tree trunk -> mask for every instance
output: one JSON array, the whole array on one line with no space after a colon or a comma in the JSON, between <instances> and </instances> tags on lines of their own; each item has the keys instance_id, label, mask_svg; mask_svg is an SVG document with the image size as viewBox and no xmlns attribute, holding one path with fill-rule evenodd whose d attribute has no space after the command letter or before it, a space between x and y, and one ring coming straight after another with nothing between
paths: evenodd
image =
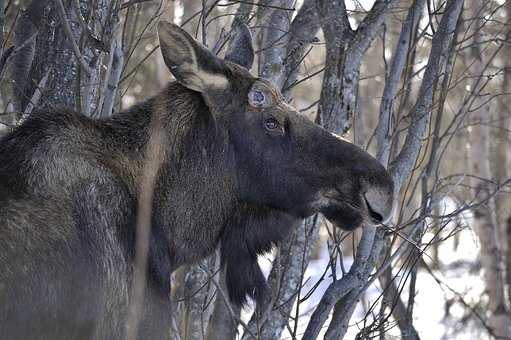
<instances>
[{"instance_id":1,"label":"tree trunk","mask_svg":"<svg viewBox=\"0 0 511 340\"><path fill-rule=\"evenodd\" d=\"M16 57L13 78L15 82L15 87L18 109L23 112L35 92L42 79L47 78L45 89L38 89L45 94L40 106L44 107L67 106L72 107L86 114L91 114L96 108L98 96L98 84L101 74L100 69L102 53L107 51L113 36L111 31L119 18L114 13L109 0L100 0L93 3L85 0L55 1L34 1L30 3L16 27L16 37L17 45L21 44L31 37L35 38L33 44L28 44L24 47L25 51ZM31 104L37 107L37 102Z\"/></svg>"},{"instance_id":2,"label":"tree trunk","mask_svg":"<svg viewBox=\"0 0 511 340\"><path fill-rule=\"evenodd\" d=\"M496 131L497 150L493 159L494 163L495 173L496 180L500 182L506 179L509 175L509 147L511 140L509 137L509 129L511 129L511 120L509 116L509 109L511 106L511 101L508 94L511 93L511 76L509 71L504 71L501 87L501 94L498 99L497 120L499 128ZM511 201L508 194L498 194L496 208L497 221L499 226L499 239L505 241L501 243L505 261L505 274L507 289L508 306L511 306L511 223L508 206L509 208ZM502 47L501 56L504 70L511 70L511 46L507 43ZM507 1L505 5L507 22L507 25L511 25L511 2ZM507 32L507 42L511 38L511 33Z\"/></svg>"},{"instance_id":3,"label":"tree trunk","mask_svg":"<svg viewBox=\"0 0 511 340\"><path fill-rule=\"evenodd\" d=\"M261 32L262 39L260 47L262 51L260 55L260 66L259 73L261 77L271 80L277 88L281 89L285 82L284 75L284 61L286 57L286 49L289 38L289 30L291 23L291 12L284 9L291 8L294 2L293 0L280 0L274 1L262 0L261 3L262 6L259 12L258 19L258 26L264 27ZM285 8L279 9L271 7L264 7L265 3L276 7Z\"/></svg>"},{"instance_id":4,"label":"tree trunk","mask_svg":"<svg viewBox=\"0 0 511 340\"><path fill-rule=\"evenodd\" d=\"M3 54L4 34L4 24L5 20L4 9L4 4L5 0L0 0L0 56L1 58Z\"/></svg>"},{"instance_id":5,"label":"tree trunk","mask_svg":"<svg viewBox=\"0 0 511 340\"><path fill-rule=\"evenodd\" d=\"M239 307L234 305L231 305L227 294L225 278L225 271L222 271L219 284L220 288L217 288L213 311L207 327L206 340L223 340L236 339L238 319L241 311Z\"/></svg>"},{"instance_id":6,"label":"tree trunk","mask_svg":"<svg viewBox=\"0 0 511 340\"><path fill-rule=\"evenodd\" d=\"M416 48L412 44L412 37L417 34L419 24L426 1L424 0L414 0L402 25L400 35L392 57L390 69L388 73L380 106L378 126L376 134L378 152L377 157L383 165L388 165L392 143L389 143L396 127L391 124L397 121L397 117L394 116L394 102L399 89L400 80L405 68L409 51Z\"/></svg>"},{"instance_id":7,"label":"tree trunk","mask_svg":"<svg viewBox=\"0 0 511 340\"><path fill-rule=\"evenodd\" d=\"M184 291L183 304L181 315L181 338L184 340L192 340L205 339L207 324L213 305L210 300L212 299L211 288L214 286L211 280L216 280L213 274L215 271L216 254L203 260L200 263L193 266L186 266L183 291Z\"/></svg>"},{"instance_id":8,"label":"tree trunk","mask_svg":"<svg viewBox=\"0 0 511 340\"><path fill-rule=\"evenodd\" d=\"M419 94L414 108L410 114L411 122L403 147L394 161L390 164L389 168L395 184L394 189L396 193L400 191L401 187L405 181L413 172L415 163L422 145L422 137L426 132L433 100L433 90L442 68L442 56L447 53L462 8L463 0L453 0L447 2L446 8L439 25L432 40L432 45L428 61L419 90ZM378 259L383 248L384 236L384 231L381 227L377 230L368 227L364 229L355 260L347 276L330 285L349 286L352 276L361 281L336 299L331 321L324 339L342 339L347 331L348 324L359 298L364 290L366 282ZM305 334L315 334L319 332L318 328L325 322L327 313L331 307L332 301L322 298L320 305L325 304L324 313L318 313L319 308L314 312ZM323 319L318 326L316 320Z\"/></svg>"},{"instance_id":9,"label":"tree trunk","mask_svg":"<svg viewBox=\"0 0 511 340\"><path fill-rule=\"evenodd\" d=\"M487 200L474 210L474 229L479 238L481 250L480 254L481 262L484 273L484 279L489 300L488 311L488 323L492 330L494 336L508 336L511 331L511 320L505 303L504 290L504 274L502 256L498 236L494 195L491 187L484 179L491 179L490 162L490 130L487 123L490 117L490 106L480 94L482 88L480 80L484 72L484 53L481 48L482 36L481 27L484 10L485 2L480 0L470 0L469 5L470 16L473 21L471 27L473 38L470 54L473 63L472 74L474 81L470 86L475 96L472 106L474 109L472 115L472 127L470 133L470 149L469 153L471 164L472 174L481 177L483 181L476 180L473 187L476 200Z\"/></svg>"},{"instance_id":10,"label":"tree trunk","mask_svg":"<svg viewBox=\"0 0 511 340\"><path fill-rule=\"evenodd\" d=\"M293 233L280 246L280 255L275 261L271 272L268 281L269 286L272 290L273 297L271 301L266 301L263 305L258 306L248 325L251 334L257 335L261 339L279 339L283 330L290 321L288 316L292 315L292 309L296 299L299 294L302 283L304 269L308 265L311 252L318 236L318 231L319 225L316 217L308 219L293 229ZM247 340L252 338L246 331L242 339Z\"/></svg>"}]
</instances>

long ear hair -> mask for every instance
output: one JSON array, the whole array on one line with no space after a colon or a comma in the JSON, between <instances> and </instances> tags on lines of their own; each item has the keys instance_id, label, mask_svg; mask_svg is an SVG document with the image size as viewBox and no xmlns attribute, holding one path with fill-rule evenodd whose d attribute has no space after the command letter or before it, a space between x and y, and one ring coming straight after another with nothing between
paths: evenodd
<instances>
[{"instance_id":1,"label":"long ear hair","mask_svg":"<svg viewBox=\"0 0 511 340\"><path fill-rule=\"evenodd\" d=\"M263 301L267 291L267 285L266 280L257 262L258 255L268 252L287 235L294 224L294 218L284 213L271 209L252 206L247 204L242 207L230 220L224 231L221 242L221 253L222 265L226 267L226 280L230 301L242 306L246 305L248 296L259 304Z\"/></svg>"}]
</instances>

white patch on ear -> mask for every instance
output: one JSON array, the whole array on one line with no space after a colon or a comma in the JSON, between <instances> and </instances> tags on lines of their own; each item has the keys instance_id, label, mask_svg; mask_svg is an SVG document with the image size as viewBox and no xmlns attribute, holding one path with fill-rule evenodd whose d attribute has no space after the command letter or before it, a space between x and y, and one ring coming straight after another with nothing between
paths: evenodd
<instances>
[{"instance_id":1,"label":"white patch on ear","mask_svg":"<svg viewBox=\"0 0 511 340\"><path fill-rule=\"evenodd\" d=\"M197 71L202 82L203 89L226 89L229 85L228 79L225 76L221 75L214 74L200 70L197 70Z\"/></svg>"},{"instance_id":2,"label":"white patch on ear","mask_svg":"<svg viewBox=\"0 0 511 340\"><path fill-rule=\"evenodd\" d=\"M343 137L339 135L332 132L330 132L332 136L336 138L346 142L350 143L352 142Z\"/></svg>"},{"instance_id":3,"label":"white patch on ear","mask_svg":"<svg viewBox=\"0 0 511 340\"><path fill-rule=\"evenodd\" d=\"M209 89L225 89L228 87L229 83L225 76L215 74L204 71L197 67L197 65L194 60L194 63L184 63L177 67L181 73L186 74L186 78L181 81L185 86L191 89L199 92L203 92ZM191 53L191 57L195 60L195 55Z\"/></svg>"}]
</instances>

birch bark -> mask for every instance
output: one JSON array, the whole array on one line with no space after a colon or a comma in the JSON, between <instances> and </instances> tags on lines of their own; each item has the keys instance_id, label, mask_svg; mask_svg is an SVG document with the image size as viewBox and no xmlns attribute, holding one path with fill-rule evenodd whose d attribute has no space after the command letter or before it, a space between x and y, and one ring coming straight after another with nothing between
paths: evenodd
<instances>
[{"instance_id":1,"label":"birch bark","mask_svg":"<svg viewBox=\"0 0 511 340\"><path fill-rule=\"evenodd\" d=\"M470 146L469 153L470 167L473 174L484 180L477 180L473 181L473 193L477 200L482 199L487 199L486 203L476 208L474 212L473 227L479 239L481 264L484 272L484 280L488 297L488 323L492 330L494 336L508 336L511 332L511 321L505 297L503 260L497 227L495 199L492 195L490 186L484 179L491 179L490 160L490 130L488 124L490 117L490 106L480 94L483 89L480 79L484 76L485 66L485 55L481 48L482 44L482 21L486 2L479 0L470 0L468 10L472 23L470 27L472 35L472 44L470 50L470 60L473 64L470 70L473 81L470 86L475 97L472 103L471 128L469 136Z\"/></svg>"}]
</instances>

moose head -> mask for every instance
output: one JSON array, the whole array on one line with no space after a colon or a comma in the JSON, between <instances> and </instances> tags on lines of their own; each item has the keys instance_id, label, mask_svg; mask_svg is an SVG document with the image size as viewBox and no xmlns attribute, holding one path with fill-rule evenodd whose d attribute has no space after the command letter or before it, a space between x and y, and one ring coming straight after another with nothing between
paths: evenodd
<instances>
[{"instance_id":1,"label":"moose head","mask_svg":"<svg viewBox=\"0 0 511 340\"><path fill-rule=\"evenodd\" d=\"M177 81L187 88L200 93L220 128L227 131L234 156L239 199L245 202L274 209L302 218L320 212L335 225L346 230L351 230L363 224L377 225L387 220L391 213L393 198L393 183L388 173L379 162L362 149L332 134L298 114L297 110L288 104L278 89L266 80L252 76L249 71L255 58L248 27L238 24L236 37L224 59L219 59L182 29L172 23L160 22L158 29L162 54L167 65Z\"/></svg>"},{"instance_id":2,"label":"moose head","mask_svg":"<svg viewBox=\"0 0 511 340\"><path fill-rule=\"evenodd\" d=\"M236 187L235 191L242 206L225 228L221 243L222 261L226 267L226 280L230 297L233 302L245 304L247 295L261 302L267 291L265 279L257 263L257 255L270 250L272 245L283 239L295 219L304 218L319 212L335 225L345 230L352 230L364 224L377 225L386 222L391 214L393 203L393 181L383 166L365 151L329 132L298 114L297 110L288 104L278 89L266 80L252 76L250 71L254 58L250 32L246 26L237 22L233 23L235 36L224 59L218 58L176 25L162 22L158 29L162 53L167 66L180 84L189 89L200 93L218 129L227 134L227 149L231 153Z\"/></svg>"}]
</instances>

